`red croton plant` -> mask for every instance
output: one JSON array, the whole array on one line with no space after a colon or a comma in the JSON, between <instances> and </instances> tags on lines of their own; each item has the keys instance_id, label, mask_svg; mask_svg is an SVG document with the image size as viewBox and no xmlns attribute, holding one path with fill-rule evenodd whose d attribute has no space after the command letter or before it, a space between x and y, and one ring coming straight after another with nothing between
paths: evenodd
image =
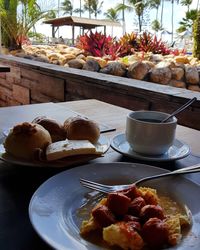
<instances>
[{"instance_id":1,"label":"red croton plant","mask_svg":"<svg viewBox=\"0 0 200 250\"><path fill-rule=\"evenodd\" d=\"M92 55L98 57L110 56L110 59L114 60L117 56L117 51L119 50L120 46L116 39L98 32L93 33L91 30L89 34L87 34L87 33L81 36L79 36L76 46L77 47L84 50L87 54Z\"/></svg>"},{"instance_id":2,"label":"red croton plant","mask_svg":"<svg viewBox=\"0 0 200 250\"><path fill-rule=\"evenodd\" d=\"M144 53L151 52L155 54L160 54L164 55L173 54L177 55L186 53L186 51L182 51L170 49L167 46L161 39L158 39L156 35L153 35L147 32L143 32L140 36L133 32L127 35L127 33L118 40L110 36L105 35L100 32L94 32L90 31L90 33L87 33L79 37L76 46L77 47L84 50L87 55L91 55L97 57L106 57L111 60L114 60L119 57L123 57L129 55L134 54L134 52L142 52Z\"/></svg>"}]
</instances>

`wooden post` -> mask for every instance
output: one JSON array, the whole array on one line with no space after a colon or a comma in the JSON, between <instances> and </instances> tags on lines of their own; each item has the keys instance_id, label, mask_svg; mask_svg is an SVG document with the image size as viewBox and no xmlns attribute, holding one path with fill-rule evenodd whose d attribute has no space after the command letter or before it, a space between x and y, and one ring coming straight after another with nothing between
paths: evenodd
<instances>
[{"instance_id":1,"label":"wooden post","mask_svg":"<svg viewBox=\"0 0 200 250\"><path fill-rule=\"evenodd\" d=\"M55 27L56 26L52 25L52 37L55 38Z\"/></svg>"},{"instance_id":2,"label":"wooden post","mask_svg":"<svg viewBox=\"0 0 200 250\"><path fill-rule=\"evenodd\" d=\"M74 45L75 41L74 42L75 38L75 33L74 35L75 32L74 25L72 25L72 45Z\"/></svg>"}]
</instances>

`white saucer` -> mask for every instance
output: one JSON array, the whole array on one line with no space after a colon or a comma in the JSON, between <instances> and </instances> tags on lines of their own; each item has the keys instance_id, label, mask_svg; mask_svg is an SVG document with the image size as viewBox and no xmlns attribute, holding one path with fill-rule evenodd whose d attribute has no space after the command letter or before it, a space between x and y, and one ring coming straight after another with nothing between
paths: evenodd
<instances>
[{"instance_id":1,"label":"white saucer","mask_svg":"<svg viewBox=\"0 0 200 250\"><path fill-rule=\"evenodd\" d=\"M175 140L173 144L165 154L161 155L157 155L155 156L140 154L136 152L131 149L129 144L126 140L125 134L123 133L118 135L117 135L112 139L111 143L111 147L118 152L129 157L141 160L148 161L155 161L159 162L166 161L171 161L180 159L185 157L189 155L190 153L190 147L186 144L176 139Z\"/></svg>"}]
</instances>

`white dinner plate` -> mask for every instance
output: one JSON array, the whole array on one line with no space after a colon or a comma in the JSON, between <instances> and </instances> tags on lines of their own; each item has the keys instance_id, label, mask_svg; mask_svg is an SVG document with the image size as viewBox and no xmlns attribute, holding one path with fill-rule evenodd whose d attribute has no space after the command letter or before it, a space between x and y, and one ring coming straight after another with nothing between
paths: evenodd
<instances>
[{"instance_id":1,"label":"white dinner plate","mask_svg":"<svg viewBox=\"0 0 200 250\"><path fill-rule=\"evenodd\" d=\"M83 219L79 209L90 200L96 199L92 194L97 193L81 186L79 182L79 178L84 178L99 182L110 183L130 183L139 178L156 174L167 172L167 170L142 164L132 163L107 163L105 164L91 164L78 167L64 171L50 178L40 186L32 196L29 206L29 214L30 220L34 228L44 241L57 250L101 250L105 249L82 238L79 233L80 226ZM170 196L174 200L180 202L184 207L188 207L192 214L192 219L193 223L189 232L185 235L180 244L170 249L186 250L190 249L195 250L200 250L200 201L199 196L200 190L200 186L193 182L183 177L177 176L162 178L162 182L158 179L146 182L146 185L155 188L164 195Z\"/></svg>"},{"instance_id":2,"label":"white dinner plate","mask_svg":"<svg viewBox=\"0 0 200 250\"><path fill-rule=\"evenodd\" d=\"M7 163L12 164L23 166L38 167L66 167L70 166L87 162L98 157L103 156L101 155L97 155L93 154L87 155L77 155L68 157L58 160L49 162L47 161L30 161L17 158L7 153L5 153L5 149L2 143L2 141L0 141L0 160L1 160ZM100 147L103 153L103 154L108 150L110 146L110 142L108 138L104 136L100 135L100 137L98 141L95 145L96 147Z\"/></svg>"},{"instance_id":3,"label":"white dinner plate","mask_svg":"<svg viewBox=\"0 0 200 250\"><path fill-rule=\"evenodd\" d=\"M147 161L155 161L160 162L177 160L185 157L189 155L190 153L190 147L186 144L177 139L175 139L173 144L165 154L153 156L150 155L140 154L132 150L129 144L126 139L126 137L124 133L116 135L112 140L111 143L111 147L118 152L126 156L137 159Z\"/></svg>"}]
</instances>

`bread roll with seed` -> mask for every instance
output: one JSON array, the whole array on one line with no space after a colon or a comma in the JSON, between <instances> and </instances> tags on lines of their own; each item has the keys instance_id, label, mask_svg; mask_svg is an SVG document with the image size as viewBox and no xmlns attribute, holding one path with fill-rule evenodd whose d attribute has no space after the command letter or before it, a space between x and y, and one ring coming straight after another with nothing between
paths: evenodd
<instances>
[{"instance_id":1,"label":"bread roll with seed","mask_svg":"<svg viewBox=\"0 0 200 250\"><path fill-rule=\"evenodd\" d=\"M39 124L45 128L50 134L53 142L61 141L66 139L66 134L63 128L63 125L59 122L53 119L49 118L48 118L45 116L38 116L40 117L36 117L32 122L33 123Z\"/></svg>"},{"instance_id":2,"label":"bread roll with seed","mask_svg":"<svg viewBox=\"0 0 200 250\"><path fill-rule=\"evenodd\" d=\"M96 143L98 140L100 136L100 129L97 123L89 119L79 116L75 117L71 117L67 119L64 123L64 126L63 126L66 133L67 138L71 140L88 140L92 143Z\"/></svg>"},{"instance_id":3,"label":"bread roll with seed","mask_svg":"<svg viewBox=\"0 0 200 250\"><path fill-rule=\"evenodd\" d=\"M51 137L48 131L40 125L26 122L24 122L13 127L7 137L4 143L4 145L6 152L18 158L21 158L27 160L31 160L35 159L36 153L37 151L41 151L45 150L47 146L51 143L52 143Z\"/></svg>"}]
</instances>

